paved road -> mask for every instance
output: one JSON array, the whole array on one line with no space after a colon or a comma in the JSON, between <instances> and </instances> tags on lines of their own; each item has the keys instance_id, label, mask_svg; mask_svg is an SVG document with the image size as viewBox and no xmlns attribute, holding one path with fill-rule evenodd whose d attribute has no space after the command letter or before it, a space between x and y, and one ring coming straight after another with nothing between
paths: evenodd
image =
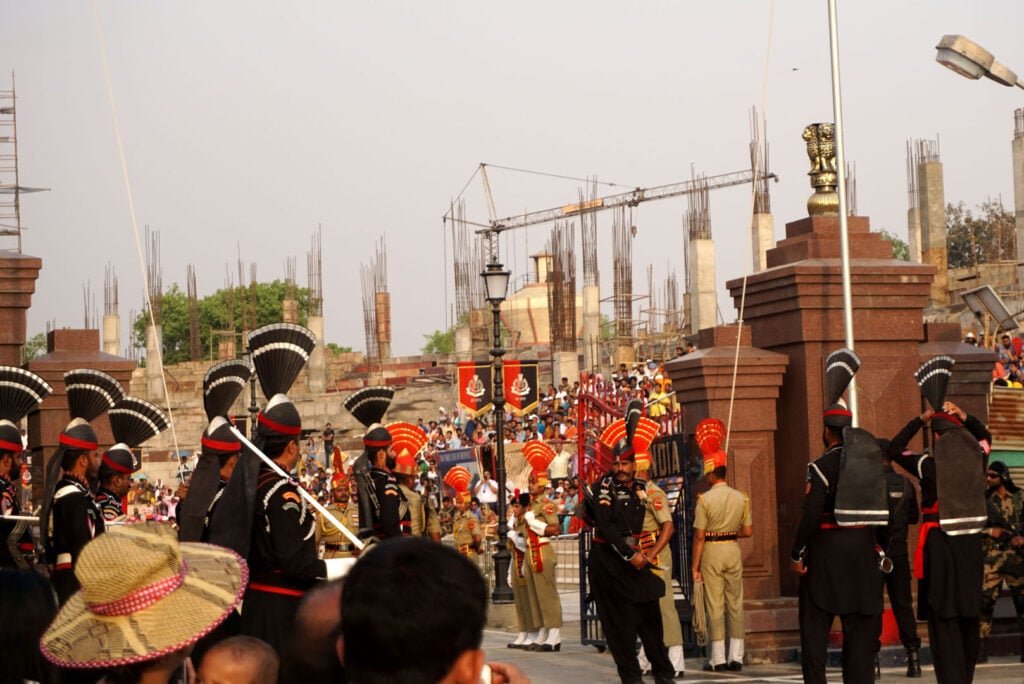
<instances>
[{"instance_id":1,"label":"paved road","mask_svg":"<svg viewBox=\"0 0 1024 684\"><path fill-rule=\"evenodd\" d=\"M485 633L484 646L488 660L511 662L524 671L534 684L596 684L615 683L617 679L612 659L607 653L601 654L593 647L580 645L577 629L575 642L563 641L562 650L557 653L535 653L505 648L506 644L514 638L513 634L488 629ZM802 678L798 664L748 665L739 673L706 673L702 671L703 659L687 658L685 678L676 680L682 682L716 684L733 684L759 682L801 682ZM1024 684L1024 667L1017 657L991 658L991 663L978 665L974 681L996 684ZM922 679L908 680L905 676L905 666L884 668L881 682L931 684L936 682L933 669L929 666L924 667ZM829 682L842 682L841 670L830 669L828 673Z\"/></svg>"}]
</instances>

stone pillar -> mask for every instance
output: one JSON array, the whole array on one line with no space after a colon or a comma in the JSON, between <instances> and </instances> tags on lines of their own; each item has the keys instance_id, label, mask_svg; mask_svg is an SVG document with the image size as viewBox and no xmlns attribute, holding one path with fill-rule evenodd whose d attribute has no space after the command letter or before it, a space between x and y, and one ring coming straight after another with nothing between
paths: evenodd
<instances>
[{"instance_id":1,"label":"stone pillar","mask_svg":"<svg viewBox=\"0 0 1024 684\"><path fill-rule=\"evenodd\" d=\"M575 380L579 379L580 372L579 367L579 356L577 352L574 351L570 352L552 352L553 375L552 382L557 386L561 377L568 377L570 384Z\"/></svg>"},{"instance_id":2,"label":"stone pillar","mask_svg":"<svg viewBox=\"0 0 1024 684\"><path fill-rule=\"evenodd\" d=\"M103 340L102 349L104 353L116 356L120 353L119 333L120 320L118 314L108 314L103 317L102 323L103 333Z\"/></svg>"},{"instance_id":3,"label":"stone pillar","mask_svg":"<svg viewBox=\"0 0 1024 684\"><path fill-rule=\"evenodd\" d=\"M127 391L136 363L130 360L100 352L100 334L98 330L57 329L47 333L47 354L37 358L27 364L27 369L43 378L53 387L53 393L28 417L27 434L32 451L32 467L33 501L39 505L44 489L45 463L57 448L59 435L71 419L63 382L64 372L77 368L88 368L102 371L114 377ZM99 439L100 448L104 449L114 444L108 420L105 413L92 423Z\"/></svg>"},{"instance_id":4,"label":"stone pillar","mask_svg":"<svg viewBox=\"0 0 1024 684\"><path fill-rule=\"evenodd\" d=\"M1015 121L1014 137L1011 144L1012 152L1013 178L1015 216L1016 234L1016 249L1017 269L1015 289L1019 290L1024 282L1024 109L1018 109L1014 112Z\"/></svg>"},{"instance_id":5,"label":"stone pillar","mask_svg":"<svg viewBox=\"0 0 1024 684\"><path fill-rule=\"evenodd\" d=\"M392 341L391 332L390 299L389 293L385 292L377 292L374 297L375 310L376 316L376 333L378 344L379 358L384 359L391 358L392 354L391 341Z\"/></svg>"},{"instance_id":6,"label":"stone pillar","mask_svg":"<svg viewBox=\"0 0 1024 684\"><path fill-rule=\"evenodd\" d=\"M471 359L472 353L472 331L470 325L464 324L455 328L455 350L458 361L467 361Z\"/></svg>"},{"instance_id":7,"label":"stone pillar","mask_svg":"<svg viewBox=\"0 0 1024 684\"><path fill-rule=\"evenodd\" d=\"M27 310L31 304L31 297L35 290L35 283L42 265L42 259L12 251L0 250L0 365L6 365L20 367L22 348L27 339Z\"/></svg>"},{"instance_id":8,"label":"stone pillar","mask_svg":"<svg viewBox=\"0 0 1024 684\"><path fill-rule=\"evenodd\" d=\"M327 383L326 368L326 354L324 338L324 318L320 316L309 316L307 320L307 328L316 336L317 342L309 357L309 361L306 368L308 388L311 394L321 394L326 392Z\"/></svg>"},{"instance_id":9,"label":"stone pillar","mask_svg":"<svg viewBox=\"0 0 1024 684\"><path fill-rule=\"evenodd\" d=\"M916 263L922 263L921 234L920 209L916 206L908 209L907 216L909 261Z\"/></svg>"},{"instance_id":10,"label":"stone pillar","mask_svg":"<svg viewBox=\"0 0 1024 684\"><path fill-rule=\"evenodd\" d=\"M930 265L936 270L931 286L929 301L932 306L943 306L948 303L948 282L946 228L946 219L942 163L937 161L923 161L917 166L922 262Z\"/></svg>"},{"instance_id":11,"label":"stone pillar","mask_svg":"<svg viewBox=\"0 0 1024 684\"><path fill-rule=\"evenodd\" d=\"M688 322L688 328L691 334L706 328L714 327L717 322L717 295L715 275L714 242L709 239L691 239L689 245L687 270L689 283L690 315Z\"/></svg>"},{"instance_id":12,"label":"stone pillar","mask_svg":"<svg viewBox=\"0 0 1024 684\"><path fill-rule=\"evenodd\" d=\"M297 300L287 299L282 300L282 323L298 324L298 304Z\"/></svg>"},{"instance_id":13,"label":"stone pillar","mask_svg":"<svg viewBox=\"0 0 1024 684\"><path fill-rule=\"evenodd\" d=\"M160 350L162 350L162 327L158 325L148 325L146 331L146 383L148 400L158 405L166 399L164 391L162 357Z\"/></svg>"},{"instance_id":14,"label":"stone pillar","mask_svg":"<svg viewBox=\"0 0 1024 684\"><path fill-rule=\"evenodd\" d=\"M767 269L766 252L774 246L774 221L771 213L758 213L753 216L752 224L753 272L760 272Z\"/></svg>"},{"instance_id":15,"label":"stone pillar","mask_svg":"<svg viewBox=\"0 0 1024 684\"><path fill-rule=\"evenodd\" d=\"M744 321L751 329L753 346L787 355L789 363L782 388L778 414L780 428L775 436L779 560L783 568L802 508L807 464L822 453L822 414L825 404L824 362L829 353L845 345L838 217L817 216L786 224L786 238L767 254L769 270L748 277ZM920 390L912 376L919 363L919 345L924 339L923 309L928 303L934 267L892 260L891 245L870 229L868 217L848 217L855 350L864 363L856 377L860 425L878 436L892 437L914 415L920 412ZM781 575L783 594L796 595L796 577L787 572ZM743 281L738 278L726 284L738 307Z\"/></svg>"},{"instance_id":16,"label":"stone pillar","mask_svg":"<svg viewBox=\"0 0 1024 684\"><path fill-rule=\"evenodd\" d=\"M600 340L600 291L598 285L584 285L582 292L582 334L584 353L584 366L587 371L592 373L597 371L600 360L599 344Z\"/></svg>"}]
</instances>

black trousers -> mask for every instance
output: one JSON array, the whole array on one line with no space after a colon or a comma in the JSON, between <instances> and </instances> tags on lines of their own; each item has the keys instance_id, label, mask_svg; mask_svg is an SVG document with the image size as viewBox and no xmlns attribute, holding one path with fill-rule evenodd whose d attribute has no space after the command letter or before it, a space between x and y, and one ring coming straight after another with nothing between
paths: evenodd
<instances>
[{"instance_id":1,"label":"black trousers","mask_svg":"<svg viewBox=\"0 0 1024 684\"><path fill-rule=\"evenodd\" d=\"M920 648L921 640L917 632L916 616L913 607L911 581L911 571L908 555L890 557L894 564L892 572L884 576L885 586L898 628L900 641L905 648L910 649ZM881 642L876 639L875 653L880 650Z\"/></svg>"},{"instance_id":2,"label":"black trousers","mask_svg":"<svg viewBox=\"0 0 1024 684\"><path fill-rule=\"evenodd\" d=\"M799 601L799 617L803 679L806 684L826 684L826 669L829 633L836 614L825 610L816 605L805 588L806 583L801 582ZM874 647L880 632L881 615L846 614L839 616L842 624L843 641L842 656L844 684L874 684Z\"/></svg>"},{"instance_id":3,"label":"black trousers","mask_svg":"<svg viewBox=\"0 0 1024 684\"><path fill-rule=\"evenodd\" d=\"M968 684L972 682L980 643L980 618L956 617L944 620L935 617L934 612L928 621L929 638L936 678L940 684Z\"/></svg>"},{"instance_id":4,"label":"black trousers","mask_svg":"<svg viewBox=\"0 0 1024 684\"><path fill-rule=\"evenodd\" d=\"M591 565L591 591L609 650L615 663L622 684L634 684L642 682L642 674L637 658L636 641L639 636L657 681L672 681L675 671L668 657L667 650L663 642L663 630L659 602L655 600L643 603L634 603L623 599L615 589L613 580Z\"/></svg>"}]
</instances>

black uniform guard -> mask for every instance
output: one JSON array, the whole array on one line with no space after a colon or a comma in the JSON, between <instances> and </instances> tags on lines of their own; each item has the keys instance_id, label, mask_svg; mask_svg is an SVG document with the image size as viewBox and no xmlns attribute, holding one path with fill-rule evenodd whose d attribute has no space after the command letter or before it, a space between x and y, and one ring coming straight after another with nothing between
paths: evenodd
<instances>
[{"instance_id":1,"label":"black uniform guard","mask_svg":"<svg viewBox=\"0 0 1024 684\"><path fill-rule=\"evenodd\" d=\"M636 653L636 640L639 635L657 683L672 682L675 674L663 641L663 632L659 602L665 588L664 581L652 572L646 555L637 549L637 539L642 529L645 511L646 482L634 479L635 465L632 441L633 431L642 411L642 403L633 400L627 408L626 437L615 447L613 469L600 478L593 487L587 503L596 525L588 565L591 591L609 650L613 657L620 680L625 684L642 683L642 676Z\"/></svg>"},{"instance_id":2,"label":"black uniform guard","mask_svg":"<svg viewBox=\"0 0 1024 684\"><path fill-rule=\"evenodd\" d=\"M252 455L245 455L245 469L240 465L234 469L228 488L237 481L244 486L254 485L251 497L242 497L252 503L247 559L250 570L250 581L242 603L241 632L264 640L279 652L284 648L292 631L296 611L303 595L316 581L327 577L326 564L317 557L314 518L303 500L293 479L282 476ZM316 344L316 338L309 330L294 324L274 324L251 332L248 339L257 376L264 393L269 399L265 409L259 412L254 444L283 470L290 473L300 459L301 421L297 408L284 393L290 388ZM237 514L237 510L224 510L223 500L211 522L211 531L223 514ZM236 478L240 474L257 477Z\"/></svg>"},{"instance_id":3,"label":"black uniform guard","mask_svg":"<svg viewBox=\"0 0 1024 684\"><path fill-rule=\"evenodd\" d=\"M188 481L178 506L179 537L180 541L199 542L210 542L210 522L242 452L242 444L232 430L228 414L234 402L252 379L254 369L247 361L229 360L214 365L204 376L204 409L210 424L200 437L201 453L198 464Z\"/></svg>"},{"instance_id":4,"label":"black uniform guard","mask_svg":"<svg viewBox=\"0 0 1024 684\"><path fill-rule=\"evenodd\" d=\"M829 633L835 616L840 616L843 630L843 680L848 684L868 684L874 681L873 662L874 645L881 626L882 600L882 574L879 568L873 528L865 526L839 526L835 516L836 494L841 485L840 470L843 453L844 431L852 425L852 414L839 400L859 366L848 359L841 365L829 364L829 405L823 414L825 453L809 465L803 514L797 530L791 553L793 571L801 575L799 591L799 614L802 666L804 683L824 684Z\"/></svg>"},{"instance_id":5,"label":"black uniform guard","mask_svg":"<svg viewBox=\"0 0 1024 684\"><path fill-rule=\"evenodd\" d=\"M884 466L887 496L890 514L884 547L885 555L892 560L892 571L884 575L884 583L898 628L899 638L907 653L907 677L921 677L919 654L921 640L917 633L917 626L913 608L911 582L911 570L908 547L908 526L918 523L919 511L915 489L908 478L895 471L887 455ZM879 443L885 453L888 449L889 440L880 438ZM881 647L881 642L876 641L876 655Z\"/></svg>"},{"instance_id":6,"label":"black uniform guard","mask_svg":"<svg viewBox=\"0 0 1024 684\"><path fill-rule=\"evenodd\" d=\"M380 425L394 395L394 387L369 387L358 391L349 396L344 403L347 410L368 429L363 439L364 450L353 465L359 496L360 538L366 539L372 537L380 540L403 536L403 529L411 530L411 518L406 500L392 472L397 460L391 448L393 437L384 426Z\"/></svg>"},{"instance_id":7,"label":"black uniform guard","mask_svg":"<svg viewBox=\"0 0 1024 684\"><path fill-rule=\"evenodd\" d=\"M961 475L966 490L972 477L983 477L985 462L992 436L980 421L944 400L953 362L947 357L936 357L923 365L916 375L930 404L942 410L929 409L909 422L891 441L888 451L890 458L920 480L922 517L914 566L915 574L920 580L918 588L918 618L928 620L929 639L937 678L940 682L972 682L979 645L979 623L983 564L980 534L967 529L951 534L941 526L938 476L936 458L929 454L904 453L909 442L928 421L937 440L934 448L940 451L939 442L948 439L962 448L962 453L943 455L942 467L965 468Z\"/></svg>"},{"instance_id":8,"label":"black uniform guard","mask_svg":"<svg viewBox=\"0 0 1024 684\"><path fill-rule=\"evenodd\" d=\"M47 561L51 567L51 577L61 605L80 588L74 573L74 565L83 546L105 529L102 514L89 488L89 480L97 477L101 460L96 451L98 444L97 436L89 422L110 409L125 396L123 389L115 379L99 371L88 369L76 369L64 373L65 389L72 420L59 436L59 446L47 464L45 484L47 491L41 521L47 531L44 538Z\"/></svg>"},{"instance_id":9,"label":"black uniform guard","mask_svg":"<svg viewBox=\"0 0 1024 684\"><path fill-rule=\"evenodd\" d=\"M1 366L0 371L0 517L0 568L28 569L35 563L35 551L29 520L10 520L8 516L22 516L22 510L18 498L22 466L21 456L23 449L21 433L17 425L28 413L35 409L52 392L52 388L41 378L30 372L15 367Z\"/></svg>"},{"instance_id":10,"label":"black uniform guard","mask_svg":"<svg viewBox=\"0 0 1024 684\"><path fill-rule=\"evenodd\" d=\"M129 490L131 474L140 467L131 451L169 427L169 422L161 410L148 402L135 397L123 397L108 411L112 430L116 444L102 455L99 471L100 486L95 499L107 523L115 521L126 514L124 498Z\"/></svg>"}]
</instances>

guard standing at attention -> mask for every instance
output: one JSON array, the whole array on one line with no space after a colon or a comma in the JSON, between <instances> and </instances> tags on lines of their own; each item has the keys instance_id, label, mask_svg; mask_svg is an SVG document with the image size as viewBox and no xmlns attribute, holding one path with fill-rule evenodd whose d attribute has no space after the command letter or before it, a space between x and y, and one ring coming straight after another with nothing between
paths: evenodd
<instances>
[{"instance_id":1,"label":"guard standing at attention","mask_svg":"<svg viewBox=\"0 0 1024 684\"><path fill-rule=\"evenodd\" d=\"M154 405L135 397L124 397L110 409L109 414L112 433L117 443L102 455L99 471L100 486L95 499L107 524L126 516L126 497L131 485L131 474L139 469L132 450L170 426L164 413Z\"/></svg>"},{"instance_id":2,"label":"guard standing at attention","mask_svg":"<svg viewBox=\"0 0 1024 684\"><path fill-rule=\"evenodd\" d=\"M986 477L989 486L987 502L988 517L987 526L983 531L984 577L981 604L981 655L978 662L983 662L982 656L987 659L987 641L991 628L995 604L1005 580L1010 591L1017 616L1018 629L1021 633L1021 662L1024 662L1024 494L1013 482L1008 468L1003 461L993 461L988 466Z\"/></svg>"},{"instance_id":3,"label":"guard standing at attention","mask_svg":"<svg viewBox=\"0 0 1024 684\"><path fill-rule=\"evenodd\" d=\"M510 583L513 593L519 632L515 640L507 644L507 648L525 649L538 641L540 625L540 609L536 596L529 589L527 579L527 559L528 547L526 541L526 529L523 517L530 506L530 493L515 491L510 506L511 515L508 522L507 544L513 557L514 566L510 574Z\"/></svg>"},{"instance_id":4,"label":"guard standing at attention","mask_svg":"<svg viewBox=\"0 0 1024 684\"><path fill-rule=\"evenodd\" d=\"M937 680L943 682L972 682L980 642L980 612L983 565L980 534L987 521L984 470L992 436L981 422L944 399L954 363L951 357L937 356L921 365L914 375L931 407L910 421L891 441L888 451L889 458L920 480L922 517L913 569L918 579L918 618L928 620L929 639ZM910 441L927 422L931 424L934 454L904 453Z\"/></svg>"},{"instance_id":5,"label":"guard standing at attention","mask_svg":"<svg viewBox=\"0 0 1024 684\"><path fill-rule=\"evenodd\" d=\"M656 559L651 570L665 582L665 590L659 602L663 628L663 641L668 651L669 660L680 677L685 670L682 629L678 611L675 606L672 566L672 555L670 543L675 528L672 519L672 511L667 494L650 479L651 458L648 452L649 446L639 444L640 438L637 434L633 439L637 450L635 458L636 468L635 477L646 482L646 509L642 532L639 538L639 547L651 558ZM643 672L650 672L650 665L642 645L638 657Z\"/></svg>"},{"instance_id":6,"label":"guard standing at attention","mask_svg":"<svg viewBox=\"0 0 1024 684\"><path fill-rule=\"evenodd\" d=\"M556 582L556 554L550 538L558 535L561 529L556 503L544 495L549 484L548 469L556 454L548 443L532 439L523 445L523 455L532 468L528 481L532 500L529 508L523 515L527 545L526 573L529 590L536 596L539 612L540 632L535 643L526 650L543 651L560 651L560 635L562 624L562 610Z\"/></svg>"},{"instance_id":7,"label":"guard standing at attention","mask_svg":"<svg viewBox=\"0 0 1024 684\"><path fill-rule=\"evenodd\" d=\"M704 670L723 671L741 671L744 657L743 571L742 554L737 538L751 536L753 531L749 497L746 493L733 489L726 484L727 459L722 447L726 432L724 424L718 419L709 417L696 426L696 439L704 457L704 475L711 487L697 498L695 509L692 573L695 580L703 580L712 653ZM729 649L726 657L726 625L728 625Z\"/></svg>"},{"instance_id":8,"label":"guard standing at attention","mask_svg":"<svg viewBox=\"0 0 1024 684\"><path fill-rule=\"evenodd\" d=\"M333 473L330 483L332 502L326 508L330 516L340 523L354 535L358 535L357 507L350 505L349 481L342 472ZM323 559L346 558L353 558L355 549L353 542L333 524L326 519L320 518L316 526L316 539L317 545L323 544L324 548Z\"/></svg>"},{"instance_id":9,"label":"guard standing at attention","mask_svg":"<svg viewBox=\"0 0 1024 684\"><path fill-rule=\"evenodd\" d=\"M407 422L396 422L388 425L387 429L393 439L392 449L397 454L394 472L404 502L400 507L400 518L405 518L403 507L408 510L408 530L405 536L427 536L436 541L440 541L440 523L437 515L426 498L415 490L419 470L416 458L419 453L427 444L429 439L425 433L415 425ZM406 531L403 522L403 532Z\"/></svg>"},{"instance_id":10,"label":"guard standing at attention","mask_svg":"<svg viewBox=\"0 0 1024 684\"><path fill-rule=\"evenodd\" d=\"M873 529L865 524L852 525L839 519L837 500L842 492L847 474L842 468L843 463L856 460L873 461L877 474L878 514L883 525L887 520L888 513L885 503L880 450L875 439L858 430L858 444L871 443L864 454L856 454L852 444L845 444L847 435L851 433L852 413L838 401L861 363L851 350L840 350L830 355L826 364L829 404L823 413L825 453L809 464L803 512L791 551L792 570L800 576L799 615L803 681L812 684L825 684L828 640L834 618L839 615L844 635L842 651L843 679L846 684L869 684L874 681L873 663L874 643L880 629L882 609L882 579Z\"/></svg>"},{"instance_id":11,"label":"guard standing at attention","mask_svg":"<svg viewBox=\"0 0 1024 684\"><path fill-rule=\"evenodd\" d=\"M0 569L30 569L35 563L35 549L29 520L14 520L10 516L22 516L18 493L23 467L21 457L23 445L20 431L17 424L40 404L52 391L50 385L37 375L16 367L2 366L0 370L0 386L3 390L0 394L0 517Z\"/></svg>"},{"instance_id":12,"label":"guard standing at attention","mask_svg":"<svg viewBox=\"0 0 1024 684\"><path fill-rule=\"evenodd\" d=\"M47 464L46 477L47 492L41 517L47 561L51 566L51 579L62 606L80 587L73 568L84 545L105 530L102 514L89 487L89 481L97 477L100 464L97 436L89 422L108 410L125 395L123 389L114 378L102 372L88 369L78 369L65 372L64 381L69 409L73 418L59 436L59 446Z\"/></svg>"},{"instance_id":13,"label":"guard standing at attention","mask_svg":"<svg viewBox=\"0 0 1024 684\"><path fill-rule=\"evenodd\" d=\"M591 487L584 487L586 512L595 522L593 542L588 560L590 587L600 621L621 682L625 684L639 684L643 680L635 649L638 635L651 664L656 684L666 684L674 680L675 673L664 644L659 602L664 593L666 583L649 568L653 560L639 548L638 537L642 530L645 509L646 483L635 478L635 453L633 439L644 408L640 400L631 400L627 407L626 418L614 423L623 436L617 441L612 453L613 463L611 471L605 474Z\"/></svg>"},{"instance_id":14,"label":"guard standing at attention","mask_svg":"<svg viewBox=\"0 0 1024 684\"><path fill-rule=\"evenodd\" d=\"M233 433L229 412L236 399L249 384L254 374L253 366L245 360L226 360L210 368L204 377L203 407L209 423L200 438L201 450L198 463L188 480L178 490L179 502L177 512L180 542L208 542L210 522L225 492L242 452L241 440ZM248 527L241 525L238 531L239 536L247 537Z\"/></svg>"},{"instance_id":15,"label":"guard standing at attention","mask_svg":"<svg viewBox=\"0 0 1024 684\"><path fill-rule=\"evenodd\" d=\"M883 549L885 554L892 562L892 571L884 575L884 581L889 600L898 628L899 638L906 651L907 661L907 677L917 678L922 676L919 654L921 640L917 633L917 627L912 603L911 572L908 547L908 526L918 523L919 511L915 490L910 480L893 469L891 460L886 453L889 445L889 439L879 439L879 445L883 451L883 462L890 515L888 528L887 543ZM881 676L878 654L881 648L880 638L876 643L875 670L876 679Z\"/></svg>"},{"instance_id":16,"label":"guard standing at attention","mask_svg":"<svg viewBox=\"0 0 1024 684\"><path fill-rule=\"evenodd\" d=\"M453 519L453 536L456 548L459 552L475 563L482 548L482 543L480 531L480 522L469 509L471 498L469 487L472 476L467 468L461 466L453 466L444 477L444 483L453 489L455 505L457 511Z\"/></svg>"}]
</instances>

